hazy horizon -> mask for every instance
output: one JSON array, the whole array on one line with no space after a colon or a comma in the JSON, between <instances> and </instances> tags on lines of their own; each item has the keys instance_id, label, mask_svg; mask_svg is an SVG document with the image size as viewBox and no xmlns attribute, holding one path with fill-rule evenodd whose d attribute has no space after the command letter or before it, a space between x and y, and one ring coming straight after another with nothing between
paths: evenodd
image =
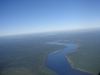
<instances>
[{"instance_id":1,"label":"hazy horizon","mask_svg":"<svg viewBox=\"0 0 100 75\"><path fill-rule=\"evenodd\" d=\"M20 36L18 37L24 36L28 36L26 35L30 36L28 35L34 35L32 36L37 35L53 35L63 33L80 33L84 32L82 33L87 32L87 33L90 32L100 32L100 28L87 28L85 29L78 29L70 30L66 30L52 31L44 32L30 33L18 34L8 35L4 35L0 36L1 37L17 37Z\"/></svg>"}]
</instances>

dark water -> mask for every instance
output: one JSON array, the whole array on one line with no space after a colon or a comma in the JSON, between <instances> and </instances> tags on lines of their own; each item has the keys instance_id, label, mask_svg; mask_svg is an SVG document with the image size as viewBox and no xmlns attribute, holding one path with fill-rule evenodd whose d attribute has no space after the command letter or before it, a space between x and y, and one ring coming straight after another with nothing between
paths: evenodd
<instances>
[{"instance_id":1,"label":"dark water","mask_svg":"<svg viewBox=\"0 0 100 75\"><path fill-rule=\"evenodd\" d=\"M51 51L48 55L48 59L46 61L45 66L59 75L91 75L89 74L84 72L71 68L70 64L68 62L65 57L67 53L68 53L74 50L74 48L78 45L74 44L67 44L63 43L51 42L46 43L49 44L55 44L68 46L66 48L62 49L63 50L56 53L52 52Z\"/></svg>"}]
</instances>

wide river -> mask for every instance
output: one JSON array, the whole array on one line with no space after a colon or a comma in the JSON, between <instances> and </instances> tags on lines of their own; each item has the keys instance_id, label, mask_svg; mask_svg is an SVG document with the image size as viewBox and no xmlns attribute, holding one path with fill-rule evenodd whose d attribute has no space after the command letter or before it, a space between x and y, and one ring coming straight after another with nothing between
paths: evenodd
<instances>
[{"instance_id":1,"label":"wide river","mask_svg":"<svg viewBox=\"0 0 100 75\"><path fill-rule=\"evenodd\" d=\"M60 51L60 49L57 53L57 51L51 52L48 54L48 59L46 61L45 66L49 69L53 71L59 75L91 75L89 74L84 72L71 68L71 67L67 60L65 56L67 55L67 53L71 52L75 49L77 45L75 44L68 44L64 43L50 42L46 43L49 44L54 44L67 46L67 47L63 49Z\"/></svg>"}]
</instances>

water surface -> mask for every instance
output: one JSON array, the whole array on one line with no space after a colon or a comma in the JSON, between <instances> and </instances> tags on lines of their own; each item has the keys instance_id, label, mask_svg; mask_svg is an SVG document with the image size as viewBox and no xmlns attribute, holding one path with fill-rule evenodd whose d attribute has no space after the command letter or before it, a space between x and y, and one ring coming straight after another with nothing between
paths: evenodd
<instances>
[{"instance_id":1,"label":"water surface","mask_svg":"<svg viewBox=\"0 0 100 75\"><path fill-rule=\"evenodd\" d=\"M67 46L67 47L56 53L52 52L51 51L48 55L48 59L46 61L45 66L59 75L91 75L89 74L84 72L71 68L71 67L66 58L65 57L67 53L72 52L77 45L75 44L69 44L63 43L51 42L46 43L49 44L54 44Z\"/></svg>"}]
</instances>

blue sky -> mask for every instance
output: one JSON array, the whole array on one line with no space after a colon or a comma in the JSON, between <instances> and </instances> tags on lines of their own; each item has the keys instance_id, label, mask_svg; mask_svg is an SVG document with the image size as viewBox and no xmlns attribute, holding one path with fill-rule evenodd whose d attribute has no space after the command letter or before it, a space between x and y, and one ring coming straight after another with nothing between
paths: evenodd
<instances>
[{"instance_id":1,"label":"blue sky","mask_svg":"<svg viewBox=\"0 0 100 75\"><path fill-rule=\"evenodd\" d=\"M33 33L46 32L52 31L69 30L77 29L92 28L100 28L100 0L0 0L0 36L10 35L23 34Z\"/></svg>"}]
</instances>

